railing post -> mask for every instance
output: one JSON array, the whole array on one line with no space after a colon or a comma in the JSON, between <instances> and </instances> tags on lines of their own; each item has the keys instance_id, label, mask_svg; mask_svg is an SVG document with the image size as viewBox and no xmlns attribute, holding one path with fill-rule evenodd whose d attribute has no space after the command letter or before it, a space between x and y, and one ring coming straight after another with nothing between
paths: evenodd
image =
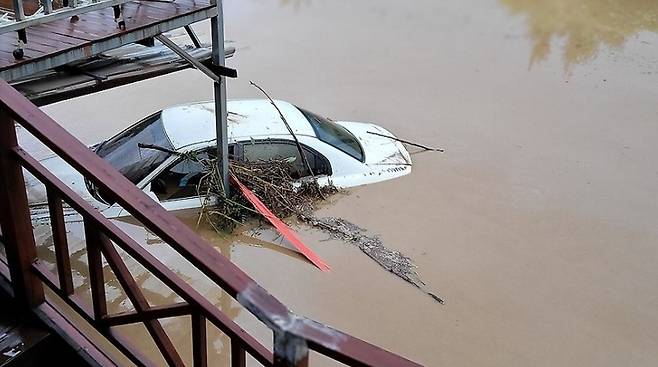
<instances>
[{"instance_id":1,"label":"railing post","mask_svg":"<svg viewBox=\"0 0 658 367\"><path fill-rule=\"evenodd\" d=\"M14 19L18 21L24 20L25 18L23 3L23 0L13 0Z\"/></svg>"},{"instance_id":2,"label":"railing post","mask_svg":"<svg viewBox=\"0 0 658 367\"><path fill-rule=\"evenodd\" d=\"M11 150L18 145L14 121L5 111L0 110L0 223L2 228L10 276L15 299L23 305L31 308L40 304L44 301L43 285L31 269L31 265L36 259L36 249L22 168L12 156Z\"/></svg>"},{"instance_id":3,"label":"railing post","mask_svg":"<svg viewBox=\"0 0 658 367\"><path fill-rule=\"evenodd\" d=\"M89 219L84 218L84 228L87 253L89 272L90 289L93 307L94 317L97 322L107 315L107 303L106 298L101 246L101 238L102 234L96 226Z\"/></svg>"},{"instance_id":4,"label":"railing post","mask_svg":"<svg viewBox=\"0 0 658 367\"><path fill-rule=\"evenodd\" d=\"M42 4L44 9L44 14L47 14L45 15L52 13L53 9L52 2L52 0L42 0Z\"/></svg>"},{"instance_id":5,"label":"railing post","mask_svg":"<svg viewBox=\"0 0 658 367\"><path fill-rule=\"evenodd\" d=\"M193 360L193 367L207 367L207 343L206 320L200 313L196 312L191 314L192 328L192 338Z\"/></svg>"},{"instance_id":6,"label":"railing post","mask_svg":"<svg viewBox=\"0 0 658 367\"><path fill-rule=\"evenodd\" d=\"M231 367L246 367L246 354L237 337L231 339L231 353L230 357L231 363Z\"/></svg>"},{"instance_id":7,"label":"railing post","mask_svg":"<svg viewBox=\"0 0 658 367\"><path fill-rule=\"evenodd\" d=\"M308 367L308 349L306 340L288 332L279 330L274 330L274 367Z\"/></svg>"}]
</instances>

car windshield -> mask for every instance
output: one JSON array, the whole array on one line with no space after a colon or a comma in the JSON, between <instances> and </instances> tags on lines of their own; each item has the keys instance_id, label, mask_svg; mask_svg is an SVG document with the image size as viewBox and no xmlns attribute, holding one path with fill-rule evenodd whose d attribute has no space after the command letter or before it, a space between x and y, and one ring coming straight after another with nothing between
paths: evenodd
<instances>
[{"instance_id":1,"label":"car windshield","mask_svg":"<svg viewBox=\"0 0 658 367\"><path fill-rule=\"evenodd\" d=\"M325 118L298 107L299 111L304 115L311 125L319 140L320 140L340 150L354 158L362 162L365 161L364 153L362 148L356 137L348 130L344 127L337 124Z\"/></svg>"},{"instance_id":2,"label":"car windshield","mask_svg":"<svg viewBox=\"0 0 658 367\"><path fill-rule=\"evenodd\" d=\"M160 111L144 119L112 138L100 144L94 148L96 154L107 161L122 174L136 185L162 163L171 156L170 150L174 150L173 146L165 132ZM141 144L156 146L164 149L152 149L140 147ZM105 198L102 193L98 193L102 199L109 203L109 198ZM95 189L90 192L95 193Z\"/></svg>"},{"instance_id":3,"label":"car windshield","mask_svg":"<svg viewBox=\"0 0 658 367\"><path fill-rule=\"evenodd\" d=\"M160 112L146 118L109 140L100 144L95 150L96 154L107 161L115 168L132 182L137 184L171 155L167 150L174 150L173 146L165 132ZM143 148L138 145L142 144L158 146L164 150Z\"/></svg>"}]
</instances>

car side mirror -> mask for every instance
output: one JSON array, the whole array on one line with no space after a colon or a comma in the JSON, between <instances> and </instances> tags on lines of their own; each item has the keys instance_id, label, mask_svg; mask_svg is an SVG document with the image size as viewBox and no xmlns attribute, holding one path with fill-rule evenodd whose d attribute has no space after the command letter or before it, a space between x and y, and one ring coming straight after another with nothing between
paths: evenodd
<instances>
[{"instance_id":1,"label":"car side mirror","mask_svg":"<svg viewBox=\"0 0 658 367\"><path fill-rule=\"evenodd\" d=\"M160 194L165 194L166 192L166 184L164 180L160 178L157 178L151 182L151 190L153 193Z\"/></svg>"}]
</instances>

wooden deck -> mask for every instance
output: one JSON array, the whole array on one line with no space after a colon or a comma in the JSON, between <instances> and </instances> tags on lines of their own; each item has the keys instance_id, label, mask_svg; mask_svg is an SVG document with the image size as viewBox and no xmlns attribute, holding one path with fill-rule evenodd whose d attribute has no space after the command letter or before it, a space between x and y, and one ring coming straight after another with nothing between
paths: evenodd
<instances>
[{"instance_id":1,"label":"wooden deck","mask_svg":"<svg viewBox=\"0 0 658 367\"><path fill-rule=\"evenodd\" d=\"M57 364L72 367L86 367L90 365L57 335L53 333L30 313L16 309L10 296L0 286L0 367L17 367L40 366L53 364L52 357L56 356Z\"/></svg>"},{"instance_id":2,"label":"wooden deck","mask_svg":"<svg viewBox=\"0 0 658 367\"><path fill-rule=\"evenodd\" d=\"M217 14L216 6L209 0L177 0L173 2L151 1L142 1L128 2L124 6L125 30L118 29L111 8L81 14L78 20L73 22L68 18L33 26L27 29L28 42L24 49L24 58L16 61L11 53L18 47L18 40L15 32L0 34L0 78L9 81L20 79L35 73L89 57L106 51L211 17Z\"/></svg>"}]
</instances>

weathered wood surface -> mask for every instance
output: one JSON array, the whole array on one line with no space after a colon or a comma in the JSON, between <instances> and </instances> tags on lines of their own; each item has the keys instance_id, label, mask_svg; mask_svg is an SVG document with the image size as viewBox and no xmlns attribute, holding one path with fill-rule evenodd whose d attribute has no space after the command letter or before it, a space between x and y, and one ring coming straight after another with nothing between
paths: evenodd
<instances>
[{"instance_id":1,"label":"weathered wood surface","mask_svg":"<svg viewBox=\"0 0 658 367\"><path fill-rule=\"evenodd\" d=\"M24 57L17 61L12 53L18 46L18 39L15 32L11 32L0 35L0 72L24 65L41 61L76 50L81 50L72 59L79 59L80 54L89 57L96 53L94 48L99 42L119 38L126 39L128 35L140 30L204 10L215 9L209 0L178 0L173 2L138 1L126 3L123 8L123 13L126 23L126 30L119 29L115 21L112 7L81 14L75 22L69 18L57 20L27 28L27 43L24 47ZM138 35L132 38L140 38Z\"/></svg>"},{"instance_id":2,"label":"weathered wood surface","mask_svg":"<svg viewBox=\"0 0 658 367\"><path fill-rule=\"evenodd\" d=\"M23 0L24 13L27 15L33 14L39 7L39 0ZM7 10L13 10L13 0L0 0L0 9ZM61 1L54 1L54 8L61 7Z\"/></svg>"},{"instance_id":3,"label":"weathered wood surface","mask_svg":"<svg viewBox=\"0 0 658 367\"><path fill-rule=\"evenodd\" d=\"M79 356L61 340L44 326L31 317L21 312L4 292L0 289L0 367L42 366L51 361L53 355L56 355L59 364L72 367L87 366Z\"/></svg>"}]
</instances>

